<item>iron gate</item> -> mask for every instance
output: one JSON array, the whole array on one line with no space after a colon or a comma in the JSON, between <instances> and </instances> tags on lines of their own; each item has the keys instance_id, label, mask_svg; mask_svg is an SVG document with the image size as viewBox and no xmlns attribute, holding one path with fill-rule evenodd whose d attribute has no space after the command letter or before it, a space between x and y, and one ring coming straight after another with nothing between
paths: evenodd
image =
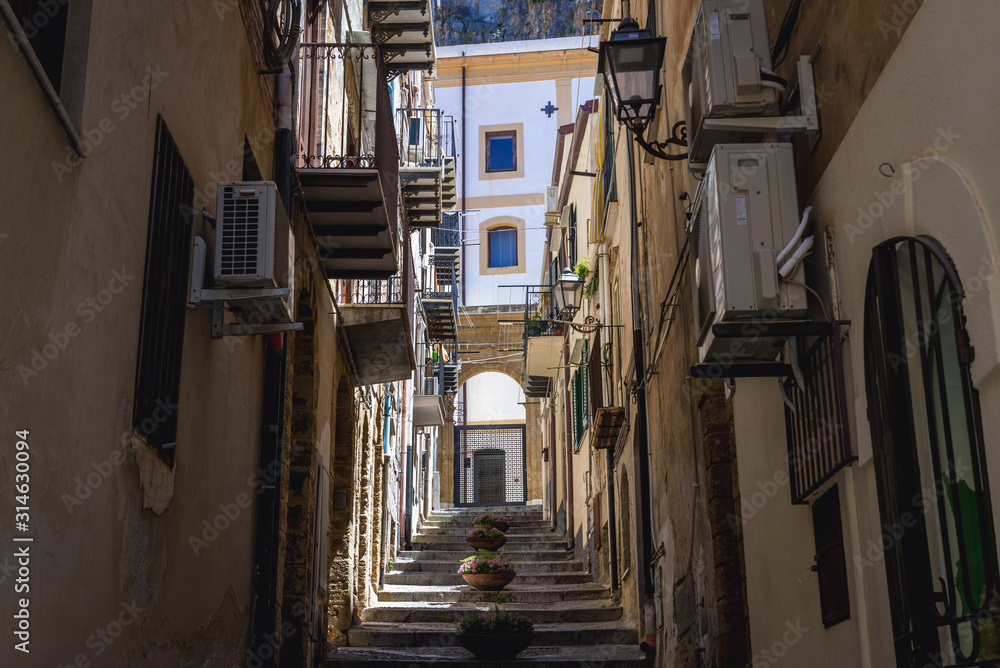
<instances>
[{"instance_id":1,"label":"iron gate","mask_svg":"<svg viewBox=\"0 0 1000 668\"><path fill-rule=\"evenodd\" d=\"M455 505L460 506L513 505L526 504L525 425L489 425L485 426L455 426Z\"/></svg>"}]
</instances>

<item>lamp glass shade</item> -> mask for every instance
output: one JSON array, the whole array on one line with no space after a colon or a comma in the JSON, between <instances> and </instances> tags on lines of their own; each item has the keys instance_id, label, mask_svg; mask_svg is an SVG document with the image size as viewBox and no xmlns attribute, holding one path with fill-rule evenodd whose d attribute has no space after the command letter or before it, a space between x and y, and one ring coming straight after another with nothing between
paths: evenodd
<instances>
[{"instance_id":1,"label":"lamp glass shade","mask_svg":"<svg viewBox=\"0 0 1000 668\"><path fill-rule=\"evenodd\" d=\"M611 39L601 44L601 54L600 67L606 82L620 121L640 121L652 118L659 96L659 76L664 56L666 39L653 37L648 31L637 30L614 33Z\"/></svg>"},{"instance_id":2,"label":"lamp glass shade","mask_svg":"<svg viewBox=\"0 0 1000 668\"><path fill-rule=\"evenodd\" d=\"M565 318L572 318L581 306L582 298L583 283L577 274L565 267L563 272L552 291L557 311Z\"/></svg>"}]
</instances>

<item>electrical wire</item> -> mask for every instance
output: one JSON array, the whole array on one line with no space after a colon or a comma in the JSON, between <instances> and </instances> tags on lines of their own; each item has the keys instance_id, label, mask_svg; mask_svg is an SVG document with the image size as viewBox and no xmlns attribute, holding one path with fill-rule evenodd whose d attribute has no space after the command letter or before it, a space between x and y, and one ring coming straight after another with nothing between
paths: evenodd
<instances>
[{"instance_id":1,"label":"electrical wire","mask_svg":"<svg viewBox=\"0 0 1000 668\"><path fill-rule=\"evenodd\" d=\"M806 284L791 279L783 278L781 280L785 282L794 284L804 288L815 297L823 313L826 322L831 323L832 321L824 303L818 292Z\"/></svg>"},{"instance_id":2,"label":"electrical wire","mask_svg":"<svg viewBox=\"0 0 1000 668\"><path fill-rule=\"evenodd\" d=\"M776 70L784 60L786 56L791 34L797 20L802 0L790 0L788 7L785 14L775 43L772 48L771 54L772 68Z\"/></svg>"}]
</instances>

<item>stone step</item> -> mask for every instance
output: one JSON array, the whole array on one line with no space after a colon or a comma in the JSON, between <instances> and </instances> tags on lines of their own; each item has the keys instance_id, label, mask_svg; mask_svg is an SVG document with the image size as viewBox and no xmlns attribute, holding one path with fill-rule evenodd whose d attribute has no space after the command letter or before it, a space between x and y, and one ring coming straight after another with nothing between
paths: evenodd
<instances>
[{"instance_id":1,"label":"stone step","mask_svg":"<svg viewBox=\"0 0 1000 668\"><path fill-rule=\"evenodd\" d=\"M521 583L517 580L506 586L502 592L478 591L464 584L458 585L428 586L387 583L378 593L379 602L473 603L495 603L499 595L510 604L544 604L566 602L605 600L610 601L611 593L609 588L589 582L575 585L535 584Z\"/></svg>"},{"instance_id":2,"label":"stone step","mask_svg":"<svg viewBox=\"0 0 1000 668\"><path fill-rule=\"evenodd\" d=\"M491 604L426 604L405 602L401 603L382 603L366 609L361 616L364 622L420 623L457 623L462 617L477 612L486 612L493 609ZM570 603L548 605L540 608L538 604L504 604L503 609L522 614L540 624L616 621L621 619L623 613L621 608L603 601L578 601Z\"/></svg>"},{"instance_id":3,"label":"stone step","mask_svg":"<svg viewBox=\"0 0 1000 668\"><path fill-rule=\"evenodd\" d=\"M465 537L475 528L471 526L452 526L446 525L441 527L433 527L423 526L416 535L447 535ZM509 528L505 535L540 536L551 536L556 535L547 527L525 527L516 525Z\"/></svg>"},{"instance_id":4,"label":"stone step","mask_svg":"<svg viewBox=\"0 0 1000 668\"><path fill-rule=\"evenodd\" d=\"M364 622L351 628L348 633L348 644L352 647L449 647L457 645L456 624L443 623L403 624L376 622ZM535 624L535 644L545 646L622 645L639 643L636 629L619 622L593 622L588 623L554 624Z\"/></svg>"},{"instance_id":5,"label":"stone step","mask_svg":"<svg viewBox=\"0 0 1000 668\"><path fill-rule=\"evenodd\" d=\"M460 511L435 511L426 516L427 521L447 521L450 519L455 519L455 521L466 521L470 522L475 518L485 514L500 515L505 517L510 521L528 520L539 521L546 519L541 511L509 510L504 510L487 512L481 509L473 511L462 510Z\"/></svg>"},{"instance_id":6,"label":"stone step","mask_svg":"<svg viewBox=\"0 0 1000 668\"><path fill-rule=\"evenodd\" d=\"M581 560L546 561L520 560L510 557L517 565L518 574L533 574L579 572L583 572L584 568ZM405 560L401 559L394 561L393 572L456 573L460 564L459 558L449 560L429 560L425 559Z\"/></svg>"},{"instance_id":7,"label":"stone step","mask_svg":"<svg viewBox=\"0 0 1000 668\"><path fill-rule=\"evenodd\" d=\"M518 563L532 559L540 561L551 561L568 560L572 558L572 552L565 549L551 550L537 550L529 547L521 546L522 547L504 545L505 554ZM460 560L476 552L467 546L463 549L458 547L444 550L433 550L429 549L404 551L399 552L398 559L425 560Z\"/></svg>"},{"instance_id":8,"label":"stone step","mask_svg":"<svg viewBox=\"0 0 1000 668\"><path fill-rule=\"evenodd\" d=\"M394 572L389 573L384 576L384 584L431 585L465 585L465 580L457 572L458 565L456 563L454 573L416 573ZM588 573L572 573L526 574L518 573L514 581L524 584L574 584L590 582L592 576Z\"/></svg>"},{"instance_id":9,"label":"stone step","mask_svg":"<svg viewBox=\"0 0 1000 668\"><path fill-rule=\"evenodd\" d=\"M536 643L520 653L515 661L494 661L487 664L493 668L516 668L526 663L541 668L562 668L572 666L600 666L604 668L637 668L648 665L644 656L635 644L573 647L569 646L543 646ZM374 648L341 647L333 649L327 656L329 668L347 665L362 665L374 668L399 668L401 664L411 668L426 666L440 667L443 662L458 668L480 668L485 664L473 658L472 654L460 647Z\"/></svg>"},{"instance_id":10,"label":"stone step","mask_svg":"<svg viewBox=\"0 0 1000 668\"><path fill-rule=\"evenodd\" d=\"M516 545L526 548L549 549L557 549L566 545L566 541L552 534L538 535L507 535L505 547L509 546L512 548ZM451 546L467 548L468 544L464 537L455 535L439 534L431 534L425 535L415 534L411 542L415 549L426 549L427 545L432 545L432 549L446 549Z\"/></svg>"}]
</instances>

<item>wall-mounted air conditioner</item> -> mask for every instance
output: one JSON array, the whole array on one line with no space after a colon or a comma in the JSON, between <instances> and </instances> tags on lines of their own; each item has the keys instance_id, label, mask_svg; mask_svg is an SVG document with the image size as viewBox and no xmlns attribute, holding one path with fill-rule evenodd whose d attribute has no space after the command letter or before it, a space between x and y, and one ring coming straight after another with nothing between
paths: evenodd
<instances>
[{"instance_id":1,"label":"wall-mounted air conditioner","mask_svg":"<svg viewBox=\"0 0 1000 668\"><path fill-rule=\"evenodd\" d=\"M805 317L807 306L803 267L799 261L810 245L800 248L802 228L798 212L793 155L791 144L715 145L692 211L692 260L696 338L700 353L700 362L722 362L775 359L784 341L767 335L762 324ZM719 337L712 329L718 325L737 325L739 336Z\"/></svg>"},{"instance_id":2,"label":"wall-mounted air conditioner","mask_svg":"<svg viewBox=\"0 0 1000 668\"><path fill-rule=\"evenodd\" d=\"M703 0L694 27L682 76L684 88L687 94L686 115L690 162L702 163L709 158L713 144L759 141L762 131L717 130L706 127L705 119L747 116L775 116L778 112L778 84L771 73L770 48L763 0Z\"/></svg>"},{"instance_id":3,"label":"wall-mounted air conditioner","mask_svg":"<svg viewBox=\"0 0 1000 668\"><path fill-rule=\"evenodd\" d=\"M547 186L545 194L546 212L549 213L558 213L559 189L557 186Z\"/></svg>"},{"instance_id":4,"label":"wall-mounted air conditioner","mask_svg":"<svg viewBox=\"0 0 1000 668\"><path fill-rule=\"evenodd\" d=\"M221 288L288 288L288 295L280 297L263 297L253 301L235 300L229 302L231 309L249 317L251 313L258 313L256 319L264 318L264 322L290 320L294 261L294 236L273 182L223 182L218 184L213 275L215 286Z\"/></svg>"}]
</instances>

